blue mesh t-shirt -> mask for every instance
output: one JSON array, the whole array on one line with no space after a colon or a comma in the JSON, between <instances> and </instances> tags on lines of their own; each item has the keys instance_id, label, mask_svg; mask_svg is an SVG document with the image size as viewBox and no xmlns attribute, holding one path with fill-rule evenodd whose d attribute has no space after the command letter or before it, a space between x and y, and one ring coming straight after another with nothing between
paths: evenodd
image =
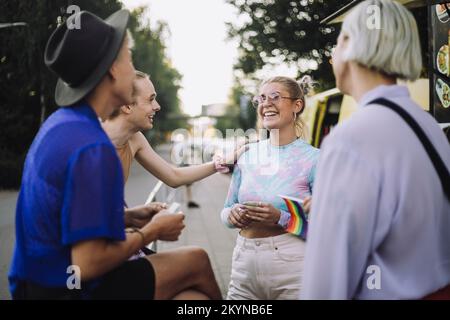
<instances>
[{"instance_id":1,"label":"blue mesh t-shirt","mask_svg":"<svg viewBox=\"0 0 450 320\"><path fill-rule=\"evenodd\" d=\"M65 287L68 277L74 274L67 273L67 269L71 264L71 245L87 239L105 238L113 240L124 240L124 197L122 168L114 147L102 128L94 111L86 103L73 107L61 108L48 118L39 131L32 144L26 158L20 191L16 209L16 244L9 276L11 294L15 291L19 280L24 280L48 287Z\"/></svg>"}]
</instances>

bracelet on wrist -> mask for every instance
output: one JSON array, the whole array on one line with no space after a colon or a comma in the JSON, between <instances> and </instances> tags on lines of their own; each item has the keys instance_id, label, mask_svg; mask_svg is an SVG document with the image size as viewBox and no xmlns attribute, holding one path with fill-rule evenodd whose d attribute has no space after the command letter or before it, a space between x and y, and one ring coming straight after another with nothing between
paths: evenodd
<instances>
[{"instance_id":1,"label":"bracelet on wrist","mask_svg":"<svg viewBox=\"0 0 450 320\"><path fill-rule=\"evenodd\" d=\"M128 228L124 231L127 233L138 233L141 237L142 242L142 246L140 247L144 247L146 245L145 236L143 232L139 229L134 227L130 228Z\"/></svg>"}]
</instances>

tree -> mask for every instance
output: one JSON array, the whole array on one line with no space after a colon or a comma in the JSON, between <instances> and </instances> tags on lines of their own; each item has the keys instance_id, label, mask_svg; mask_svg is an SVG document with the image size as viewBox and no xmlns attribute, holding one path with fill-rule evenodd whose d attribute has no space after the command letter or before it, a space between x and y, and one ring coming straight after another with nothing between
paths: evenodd
<instances>
[{"instance_id":1,"label":"tree","mask_svg":"<svg viewBox=\"0 0 450 320\"><path fill-rule=\"evenodd\" d=\"M227 2L235 6L238 10L240 17L246 21L241 25L228 24L230 37L238 39L240 43L239 52L239 59L235 67L243 71L245 75L250 75L267 64L276 63L290 63L298 67L299 74L309 74L320 81L324 88L333 87L334 80L330 63L331 51L335 43L339 30L339 26L320 25L320 21L346 4L341 1L309 0L294 1L288 0L243 0L239 1L227 0Z\"/></svg>"},{"instance_id":2,"label":"tree","mask_svg":"<svg viewBox=\"0 0 450 320\"><path fill-rule=\"evenodd\" d=\"M229 98L229 102L225 112L226 116L218 118L215 128L222 132L223 136L226 137L226 129L243 129L244 131L255 127L256 123L256 109L252 107L251 100L252 96L250 92L248 92L238 78L235 78L233 87L232 87Z\"/></svg>"},{"instance_id":3,"label":"tree","mask_svg":"<svg viewBox=\"0 0 450 320\"><path fill-rule=\"evenodd\" d=\"M48 39L58 23L64 23L68 16L67 9L70 5L76 5L103 18L122 8L122 3L118 0L39 0L29 1L1 0L0 5L0 22L25 22L27 26L0 28L0 104L1 108L0 123L0 188L15 188L19 186L26 153L43 119L49 116L57 107L54 101L54 91L57 78L44 64L43 54ZM178 124L166 123L163 118L168 114L179 112L177 96L179 85L180 75L170 64L165 55L165 49L162 35L167 30L161 25L155 32L147 25L141 25L140 10L132 15L130 29L137 39L134 59L137 67L151 74L159 93L159 100L164 108L161 112L163 125L159 124L161 130L168 130Z\"/></svg>"},{"instance_id":4,"label":"tree","mask_svg":"<svg viewBox=\"0 0 450 320\"><path fill-rule=\"evenodd\" d=\"M321 0L302 0L298 1L286 0L226 0L237 8L240 18L245 21L239 25L228 24L229 36L238 39L240 44L239 51L239 58L234 68L243 72L245 78L252 78L257 70L261 69L264 65L284 62L296 66L298 70L298 77L304 74L310 74L319 84L318 91L336 86L330 62L332 48L336 42L341 24L323 25L319 22L350 2L351 1ZM418 24L421 41L423 55L424 75L428 65L428 44L427 21L427 7L423 6L412 10Z\"/></svg>"},{"instance_id":5,"label":"tree","mask_svg":"<svg viewBox=\"0 0 450 320\"><path fill-rule=\"evenodd\" d=\"M171 118L177 115L181 114L178 92L180 88L181 75L172 65L166 54L165 39L170 33L167 25L163 22L158 22L156 28L152 29L150 26L150 21L145 18L148 8L144 7L140 7L133 11L130 24L131 29L135 44L133 50L133 59L136 69L145 72L149 74L157 92L157 99L162 108L157 114L157 120L154 129L148 132L148 136L153 142L162 140L164 134L174 130L178 128L185 127L186 123L180 120L172 120Z\"/></svg>"},{"instance_id":6,"label":"tree","mask_svg":"<svg viewBox=\"0 0 450 320\"><path fill-rule=\"evenodd\" d=\"M27 150L40 124L41 114L45 116L45 112L55 108L53 100L53 92L56 82L54 75L44 66L43 57L46 41L56 26L57 18L62 15L65 1L18 1L9 0L0 2L0 22L26 22L26 27L6 28L0 29L0 104L2 108L0 119L0 187L8 188L15 187L19 184L22 167ZM45 105L49 108L40 108Z\"/></svg>"}]
</instances>

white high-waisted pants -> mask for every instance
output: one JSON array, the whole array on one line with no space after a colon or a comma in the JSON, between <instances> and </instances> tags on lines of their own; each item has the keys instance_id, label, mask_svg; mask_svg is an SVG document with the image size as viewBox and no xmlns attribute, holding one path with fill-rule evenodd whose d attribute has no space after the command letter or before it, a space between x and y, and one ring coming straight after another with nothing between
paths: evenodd
<instances>
[{"instance_id":1,"label":"white high-waisted pants","mask_svg":"<svg viewBox=\"0 0 450 320\"><path fill-rule=\"evenodd\" d=\"M233 252L232 263L231 279L228 292L227 299L232 300L253 300L262 299L266 300L279 299L298 299L300 294L302 278L304 252L306 243L296 236L287 233L275 237L259 238L249 239L238 235L236 246Z\"/></svg>"}]
</instances>

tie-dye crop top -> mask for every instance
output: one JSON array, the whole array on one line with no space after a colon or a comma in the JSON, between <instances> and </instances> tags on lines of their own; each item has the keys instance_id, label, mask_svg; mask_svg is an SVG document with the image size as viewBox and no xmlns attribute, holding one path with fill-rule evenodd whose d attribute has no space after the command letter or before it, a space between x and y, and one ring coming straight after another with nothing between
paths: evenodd
<instances>
[{"instance_id":1,"label":"tie-dye crop top","mask_svg":"<svg viewBox=\"0 0 450 320\"><path fill-rule=\"evenodd\" d=\"M319 149L313 147L301 139L297 139L289 144L281 146L274 146L270 144L270 139L251 144L248 149L239 159L234 169L226 201L221 216L223 223L229 227L234 227L228 223L229 210L234 204L249 201L258 201L270 203L281 211L281 215L279 223L282 227L286 227L290 218L286 204L279 195L285 195L303 199L312 194L316 166L319 155Z\"/></svg>"}]
</instances>

